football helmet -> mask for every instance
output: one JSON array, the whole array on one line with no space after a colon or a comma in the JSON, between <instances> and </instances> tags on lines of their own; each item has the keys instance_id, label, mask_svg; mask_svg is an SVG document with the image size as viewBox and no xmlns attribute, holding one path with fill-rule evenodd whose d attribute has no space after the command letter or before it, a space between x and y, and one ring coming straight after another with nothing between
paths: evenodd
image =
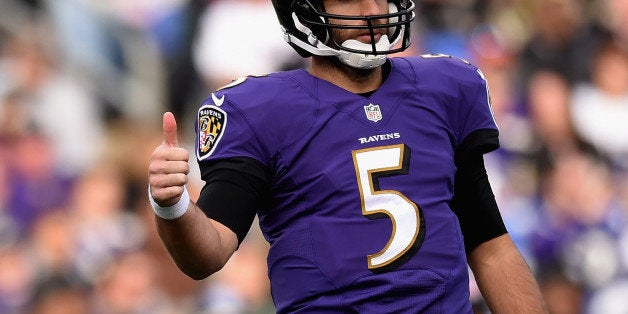
<instances>
[{"instance_id":1,"label":"football helmet","mask_svg":"<svg viewBox=\"0 0 628 314\"><path fill-rule=\"evenodd\" d=\"M403 51L411 45L410 24L415 17L414 9L416 4L411 0L388 0L389 12L385 14L367 16L327 14L322 0L271 0L277 14L285 40L303 57L308 57L312 55L327 56L336 56L344 63L352 67L362 69L374 68L381 65L385 62L387 54ZM332 35L332 29L344 29L367 30L371 38L371 43L365 43L352 39L341 42L337 42ZM350 25L352 21L363 21L359 25ZM375 38L376 34L381 34L380 38L376 43Z\"/></svg>"}]
</instances>

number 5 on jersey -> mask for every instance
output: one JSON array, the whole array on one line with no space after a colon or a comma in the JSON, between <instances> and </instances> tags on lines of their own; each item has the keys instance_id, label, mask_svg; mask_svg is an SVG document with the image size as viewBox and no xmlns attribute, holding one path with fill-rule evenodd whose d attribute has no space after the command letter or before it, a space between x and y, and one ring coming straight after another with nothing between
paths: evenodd
<instances>
[{"instance_id":1,"label":"number 5 on jersey","mask_svg":"<svg viewBox=\"0 0 628 314\"><path fill-rule=\"evenodd\" d=\"M373 271L378 272L387 271L397 267L404 263L416 253L421 245L425 234L425 226L420 207L399 191L391 190L381 190L379 186L379 178L398 175L407 175L410 156L410 149L404 144L382 146L352 151L353 159L361 201L362 214L370 219L389 218L392 222L392 233L385 247L378 252L367 256L368 268Z\"/></svg>"}]
</instances>

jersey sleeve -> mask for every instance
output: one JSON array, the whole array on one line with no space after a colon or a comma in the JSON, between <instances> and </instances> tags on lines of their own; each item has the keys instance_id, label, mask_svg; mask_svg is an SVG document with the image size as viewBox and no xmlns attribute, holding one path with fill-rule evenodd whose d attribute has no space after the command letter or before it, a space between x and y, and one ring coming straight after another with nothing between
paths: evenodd
<instances>
[{"instance_id":1,"label":"jersey sleeve","mask_svg":"<svg viewBox=\"0 0 628 314\"><path fill-rule=\"evenodd\" d=\"M202 105L197 112L195 129L196 133L195 151L202 179L205 184L196 203L206 216L219 222L231 229L237 236L240 244L249 230L257 210L263 206L265 192L268 187L271 177L268 171L267 151L250 121L237 104L231 100L233 94L227 92L215 92Z\"/></svg>"},{"instance_id":2,"label":"jersey sleeve","mask_svg":"<svg viewBox=\"0 0 628 314\"><path fill-rule=\"evenodd\" d=\"M240 109L237 105L229 101L229 94L221 94L213 93L211 97L199 108L196 119L196 140L195 144L196 156L203 172L203 164L208 161L216 160L233 157L247 157L252 158L266 165L268 164L267 151L262 142L259 135L252 127L249 119Z\"/></svg>"},{"instance_id":3,"label":"jersey sleeve","mask_svg":"<svg viewBox=\"0 0 628 314\"><path fill-rule=\"evenodd\" d=\"M455 151L454 160L457 167L454 196L450 205L459 219L465 243L466 252L469 253L479 245L507 232L486 173L483 161L483 154L493 151L499 147L499 136L498 127L492 111L489 89L485 78L481 71L472 65L468 65L460 76L460 87L461 95L459 99L457 116L454 122L458 145Z\"/></svg>"},{"instance_id":4,"label":"jersey sleeve","mask_svg":"<svg viewBox=\"0 0 628 314\"><path fill-rule=\"evenodd\" d=\"M462 79L461 86L462 96L458 107L459 111L455 122L457 127L458 143L455 155L455 161L458 166L464 160L473 155L487 153L499 148L499 136L498 127L492 109L490 98L490 94L487 82L484 76L480 70L470 64L465 78Z\"/></svg>"}]
</instances>

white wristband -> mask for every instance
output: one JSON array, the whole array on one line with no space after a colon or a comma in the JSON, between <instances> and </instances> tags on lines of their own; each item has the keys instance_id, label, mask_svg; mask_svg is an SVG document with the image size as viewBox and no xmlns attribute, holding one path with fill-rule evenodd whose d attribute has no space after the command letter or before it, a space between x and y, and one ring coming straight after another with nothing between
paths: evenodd
<instances>
[{"instance_id":1,"label":"white wristband","mask_svg":"<svg viewBox=\"0 0 628 314\"><path fill-rule=\"evenodd\" d=\"M150 185L148 189L148 194L150 203L153 208L155 214L160 217L167 220L173 220L178 218L182 216L188 209L190 202L190 197L188 192L185 186L182 194L179 201L172 205L167 207L163 207L157 204L153 198L150 192Z\"/></svg>"}]
</instances>

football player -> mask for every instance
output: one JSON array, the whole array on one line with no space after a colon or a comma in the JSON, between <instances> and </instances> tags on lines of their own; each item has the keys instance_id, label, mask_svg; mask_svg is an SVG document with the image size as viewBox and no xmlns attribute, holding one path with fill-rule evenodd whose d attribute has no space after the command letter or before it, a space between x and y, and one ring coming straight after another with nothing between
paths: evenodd
<instances>
[{"instance_id":1,"label":"football player","mask_svg":"<svg viewBox=\"0 0 628 314\"><path fill-rule=\"evenodd\" d=\"M545 311L536 280L505 230L484 166L483 155L499 147L497 126L491 111L487 84L480 70L467 62L447 56L388 57L390 53L404 51L410 44L415 5L411 0L272 0L286 40L302 57L312 57L310 68L240 79L211 94L198 110L197 122L196 155L205 184L196 203L187 194L188 152L177 145L176 124L173 114L164 114L164 142L154 151L149 168L149 192L161 238L179 268L191 278L202 279L221 269L244 239L256 214L270 249L267 262L273 300L278 313L471 313L468 266L472 269L488 306L495 313L537 313Z\"/></svg>"}]
</instances>

